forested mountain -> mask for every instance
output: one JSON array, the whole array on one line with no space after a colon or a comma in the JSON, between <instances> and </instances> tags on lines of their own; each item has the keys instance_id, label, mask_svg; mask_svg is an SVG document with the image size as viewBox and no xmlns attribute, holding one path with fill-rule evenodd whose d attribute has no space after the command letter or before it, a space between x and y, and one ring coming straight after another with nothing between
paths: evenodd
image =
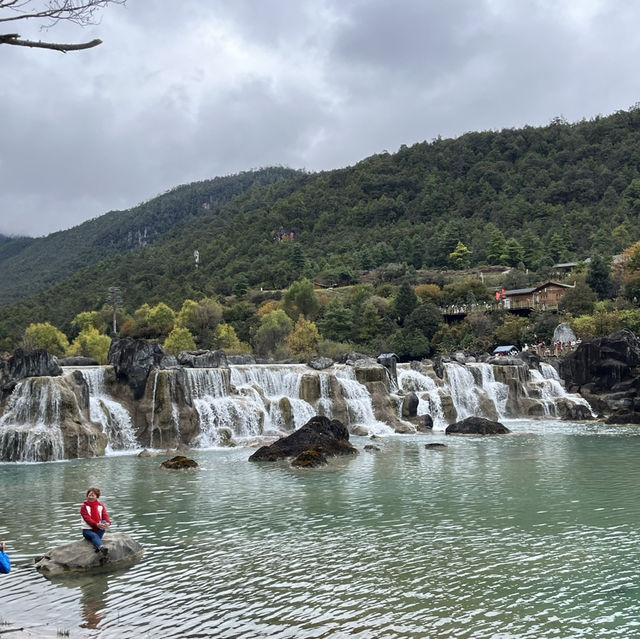
<instances>
[{"instance_id":1,"label":"forested mountain","mask_svg":"<svg viewBox=\"0 0 640 639\"><path fill-rule=\"evenodd\" d=\"M0 305L47 290L79 270L113 256L120 255L158 242L160 238L177 224L184 223L216 211L235 196L252 188L266 185L296 175L296 171L283 168L268 168L261 170L179 186L147 202L125 211L113 211L68 230L54 233L42 238L6 238L5 242L0 241L0 267L2 271L2 285L0 289Z\"/></svg>"},{"instance_id":2,"label":"forested mountain","mask_svg":"<svg viewBox=\"0 0 640 639\"><path fill-rule=\"evenodd\" d=\"M640 108L573 124L557 120L546 126L466 134L456 139L439 139L372 156L349 168L313 174L273 169L183 186L127 212L110 213L68 231L26 243L11 256L12 242L0 245L0 258L3 271L2 302L43 289L38 295L0 309L0 337L20 333L29 322L48 320L64 328L78 312L101 308L108 286L120 286L129 313L145 302L153 304L163 301L177 309L185 299L230 295L237 287L281 289L304 276L325 284L356 283L364 272L404 262L411 269L460 267L482 264L523 265L533 272L560 261L582 259L594 253L613 255L640 238ZM199 269L194 266L193 251L200 251Z\"/></svg>"}]
</instances>

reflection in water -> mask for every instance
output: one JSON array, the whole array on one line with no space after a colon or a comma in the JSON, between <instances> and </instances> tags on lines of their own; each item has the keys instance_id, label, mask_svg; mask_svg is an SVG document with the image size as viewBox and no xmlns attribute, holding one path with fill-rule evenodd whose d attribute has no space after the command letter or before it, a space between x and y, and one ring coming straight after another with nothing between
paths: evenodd
<instances>
[{"instance_id":1,"label":"reflection in water","mask_svg":"<svg viewBox=\"0 0 640 639\"><path fill-rule=\"evenodd\" d=\"M171 473L159 469L161 459L113 458L35 465L0 465L1 528L7 532L17 563L23 564L47 547L80 537L78 509L87 486L99 485L118 532L130 532L147 551L139 563L116 572L51 581L28 569L17 570L2 581L2 616L23 624L36 619L57 628L70 628L74 637L108 639L127 637L327 638L430 637L441 639L634 637L640 612L639 572L632 561L640 546L640 507L635 496L640 474L635 453L636 429L521 421L508 424L516 434L498 438L452 438L442 434L378 439L380 451L332 461L324 470L300 471L283 464L249 464L247 449L199 451L193 456L202 466L197 472ZM447 441L445 450L425 450L425 442ZM24 530L24 512L32 513L30 530ZM353 438L359 449L370 440Z\"/></svg>"}]
</instances>

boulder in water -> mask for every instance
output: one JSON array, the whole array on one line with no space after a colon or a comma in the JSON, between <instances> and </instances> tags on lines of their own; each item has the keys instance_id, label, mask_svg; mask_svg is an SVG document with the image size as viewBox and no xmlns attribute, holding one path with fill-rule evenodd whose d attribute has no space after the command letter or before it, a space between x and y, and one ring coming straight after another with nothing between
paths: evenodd
<instances>
[{"instance_id":1,"label":"boulder in water","mask_svg":"<svg viewBox=\"0 0 640 639\"><path fill-rule=\"evenodd\" d=\"M43 575L50 577L77 572L90 572L106 567L111 568L120 566L136 560L141 557L144 552L143 547L129 535L124 533L106 533L103 539L103 546L108 549L108 554L96 553L92 544L85 540L81 540L51 549L41 556L35 559L35 568Z\"/></svg>"},{"instance_id":2,"label":"boulder in water","mask_svg":"<svg viewBox=\"0 0 640 639\"><path fill-rule=\"evenodd\" d=\"M198 463L194 460L181 455L179 455L172 458L161 463L161 467L168 469L174 470L178 470L198 468Z\"/></svg>"},{"instance_id":3,"label":"boulder in water","mask_svg":"<svg viewBox=\"0 0 640 639\"><path fill-rule=\"evenodd\" d=\"M291 463L292 466L302 468L313 468L323 466L328 463L326 456L320 452L313 450L307 450L298 455Z\"/></svg>"},{"instance_id":4,"label":"boulder in water","mask_svg":"<svg viewBox=\"0 0 640 639\"><path fill-rule=\"evenodd\" d=\"M479 417L472 416L448 426L445 431L447 435L455 434L474 435L493 435L510 433L510 430L502 424L498 422Z\"/></svg>"},{"instance_id":5,"label":"boulder in water","mask_svg":"<svg viewBox=\"0 0 640 639\"><path fill-rule=\"evenodd\" d=\"M443 449L447 447L447 445L443 443L428 443L426 444L425 445L425 449L430 450L439 450Z\"/></svg>"},{"instance_id":6,"label":"boulder in water","mask_svg":"<svg viewBox=\"0 0 640 639\"><path fill-rule=\"evenodd\" d=\"M331 420L323 416L314 416L305 425L290 435L280 439L268 446L263 446L249 457L249 461L274 461L290 457L296 457L306 451L314 451L322 454L326 457L337 455L357 454L358 450L349 443L349 431L339 420Z\"/></svg>"}]
</instances>

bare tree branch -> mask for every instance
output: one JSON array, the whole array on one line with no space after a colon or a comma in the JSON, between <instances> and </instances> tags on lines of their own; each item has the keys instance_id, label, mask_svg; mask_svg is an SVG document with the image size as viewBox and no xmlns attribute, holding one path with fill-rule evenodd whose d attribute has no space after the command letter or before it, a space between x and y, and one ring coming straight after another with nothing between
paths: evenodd
<instances>
[{"instance_id":1,"label":"bare tree branch","mask_svg":"<svg viewBox=\"0 0 640 639\"><path fill-rule=\"evenodd\" d=\"M76 44L49 43L47 42L23 40L19 39L19 34L8 34L6 35L0 35L0 44L10 44L20 46L51 49L60 51L64 53L68 51L87 49L92 48L101 44L103 40L95 39L89 42Z\"/></svg>"},{"instance_id":2,"label":"bare tree branch","mask_svg":"<svg viewBox=\"0 0 640 639\"><path fill-rule=\"evenodd\" d=\"M111 4L125 5L127 0L0 0L0 23L21 20L41 21L40 29L48 29L61 21L68 21L82 26L99 24L97 12ZM18 34L0 34L0 44L4 44L51 49L64 52L92 48L102 43L98 38L86 43L72 44L54 43L31 40L22 40Z\"/></svg>"}]
</instances>

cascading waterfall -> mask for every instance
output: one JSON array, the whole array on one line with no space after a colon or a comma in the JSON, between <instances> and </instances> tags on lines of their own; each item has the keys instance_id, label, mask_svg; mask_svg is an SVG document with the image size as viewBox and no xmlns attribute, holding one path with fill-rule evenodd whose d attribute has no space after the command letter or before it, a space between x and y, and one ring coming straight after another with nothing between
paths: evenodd
<instances>
[{"instance_id":1,"label":"cascading waterfall","mask_svg":"<svg viewBox=\"0 0 640 639\"><path fill-rule=\"evenodd\" d=\"M445 376L449 383L449 389L457 414L457 419L461 420L471 416L476 416L480 415L479 399L475 380L471 371L463 365L451 362L444 363Z\"/></svg>"},{"instance_id":2,"label":"cascading waterfall","mask_svg":"<svg viewBox=\"0 0 640 639\"><path fill-rule=\"evenodd\" d=\"M509 395L509 386L496 380L494 373L493 365L485 363L469 363L469 367L476 369L480 372L481 385L488 397L493 403L496 409L499 418L506 418L506 408Z\"/></svg>"},{"instance_id":3,"label":"cascading waterfall","mask_svg":"<svg viewBox=\"0 0 640 639\"><path fill-rule=\"evenodd\" d=\"M374 413L370 393L364 385L357 381L355 370L351 366L335 366L335 376L338 380L342 388L343 397L348 405L350 421L349 426L362 426L368 429L369 433L379 435L390 434L394 432L392 428L376 419Z\"/></svg>"},{"instance_id":4,"label":"cascading waterfall","mask_svg":"<svg viewBox=\"0 0 640 639\"><path fill-rule=\"evenodd\" d=\"M60 426L61 414L61 392L54 378L41 377L24 379L18 383L9 398L7 408L0 420L0 459L28 462L58 460L64 458L64 442Z\"/></svg>"},{"instance_id":5,"label":"cascading waterfall","mask_svg":"<svg viewBox=\"0 0 640 639\"><path fill-rule=\"evenodd\" d=\"M409 365L401 364L397 369L399 388L404 392L414 392L418 398L419 402L417 410L417 415L429 415L432 417L434 430L444 430L447 425L444 415L440 390L432 378L416 370L410 368Z\"/></svg>"},{"instance_id":6,"label":"cascading waterfall","mask_svg":"<svg viewBox=\"0 0 640 639\"><path fill-rule=\"evenodd\" d=\"M266 422L267 427L280 431L291 430L287 421L292 421L293 429L298 429L317 413L312 406L300 397L300 391L303 374L309 370L303 365L287 365L279 366L275 365L266 367L244 366L231 366L231 380L233 385L240 389L251 389L260 388L269 404L268 418ZM291 420L288 420L283 411L283 400L287 400L291 410Z\"/></svg>"},{"instance_id":7,"label":"cascading waterfall","mask_svg":"<svg viewBox=\"0 0 640 639\"><path fill-rule=\"evenodd\" d=\"M554 367L541 361L540 366L540 372L534 369L529 370L531 381L540 391L540 396L546 416L552 417L557 415L556 400L561 399L567 399L576 404L586 406L594 417L593 412L587 401L578 395L567 393L561 382L560 378Z\"/></svg>"},{"instance_id":8,"label":"cascading waterfall","mask_svg":"<svg viewBox=\"0 0 640 639\"><path fill-rule=\"evenodd\" d=\"M107 453L117 451L132 450L139 448L130 415L126 408L112 398L107 391L107 370L102 367L85 367L77 369L82 375L88 386L90 395L90 421L100 424L104 433L108 436L109 443L107 447Z\"/></svg>"},{"instance_id":9,"label":"cascading waterfall","mask_svg":"<svg viewBox=\"0 0 640 639\"><path fill-rule=\"evenodd\" d=\"M331 419L333 414L333 404L330 395L330 376L327 374L319 374L320 384L320 397L318 400L316 408L319 415L325 416Z\"/></svg>"}]
</instances>

